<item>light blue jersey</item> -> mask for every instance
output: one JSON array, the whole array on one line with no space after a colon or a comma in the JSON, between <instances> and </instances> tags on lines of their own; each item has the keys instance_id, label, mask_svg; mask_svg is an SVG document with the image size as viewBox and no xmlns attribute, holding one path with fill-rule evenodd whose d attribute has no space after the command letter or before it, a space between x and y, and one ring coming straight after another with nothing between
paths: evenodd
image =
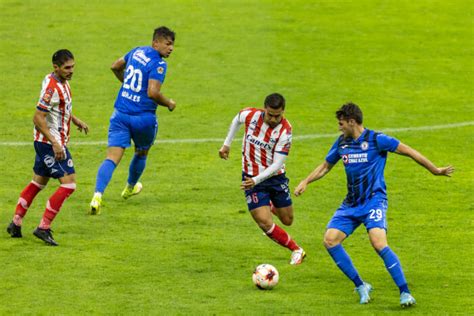
<instances>
[{"instance_id":1,"label":"light blue jersey","mask_svg":"<svg viewBox=\"0 0 474 316\"><path fill-rule=\"evenodd\" d=\"M148 87L148 82L150 79L159 81L163 85L167 69L167 64L156 50L149 46L135 48L125 55L126 66L124 73L124 80L121 88L119 92L114 107L119 111L131 115L138 115L154 113L156 112L157 105L155 101L148 97L147 91Z\"/></svg>"}]
</instances>

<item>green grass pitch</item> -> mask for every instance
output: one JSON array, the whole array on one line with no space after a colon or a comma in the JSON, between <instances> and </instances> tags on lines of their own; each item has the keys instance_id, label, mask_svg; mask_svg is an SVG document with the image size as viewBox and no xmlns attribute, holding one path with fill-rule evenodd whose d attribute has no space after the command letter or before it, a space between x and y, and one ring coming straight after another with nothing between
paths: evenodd
<instances>
[{"instance_id":1,"label":"green grass pitch","mask_svg":"<svg viewBox=\"0 0 474 316\"><path fill-rule=\"evenodd\" d=\"M191 1L94 1L0 0L0 131L0 314L62 315L66 314L247 315L306 315L453 314L474 314L473 299L473 142L473 2L468 0L434 1L305 1ZM351 282L337 269L321 243L326 224L345 195L345 176L340 163L322 180L311 185L302 197L294 198L295 223L286 230L308 251L307 261L296 267L288 265L290 253L264 236L249 216L240 186L240 135L232 147L230 161L219 160L217 152L232 118L244 106L260 106L266 94L280 91L287 99L286 115L293 126L295 140L286 166L292 189L324 158L335 137L324 136L338 132L334 111L347 100L362 106L366 126L373 129L408 128L388 133L426 154L437 165L453 164L457 170L452 178L436 178L408 158L391 154L385 172L389 198L389 243L400 258L417 306L405 312L398 306L398 291L361 227L344 243L362 277L374 285L373 302L360 307ZM125 203L120 197L128 172L129 150L114 175L104 197L106 206L99 217L85 214L93 192L97 169L105 155L105 145L86 145L106 139L108 123L119 84L109 69L111 63L134 47L150 44L152 29L164 24L177 31L176 49L168 61L169 70L163 92L177 101L176 112L158 109L160 130L142 179L145 191ZM32 117L44 74L51 71L50 57L59 48L69 48L76 56L76 71L71 82L75 114L90 125L90 135L84 136L73 129L70 147L76 165L78 189L65 204L52 226L60 247L46 247L31 234L40 219L47 199L58 185L53 181L36 199L24 221L24 239L14 240L5 233L20 192L30 179L34 153L32 142ZM273 291L259 291L251 282L252 269L262 263L274 264L280 272L280 283ZM409 130L418 127L463 123L467 125L440 129ZM210 139L205 142L163 142L179 139ZM321 135L304 139L303 135Z\"/></svg>"}]
</instances>

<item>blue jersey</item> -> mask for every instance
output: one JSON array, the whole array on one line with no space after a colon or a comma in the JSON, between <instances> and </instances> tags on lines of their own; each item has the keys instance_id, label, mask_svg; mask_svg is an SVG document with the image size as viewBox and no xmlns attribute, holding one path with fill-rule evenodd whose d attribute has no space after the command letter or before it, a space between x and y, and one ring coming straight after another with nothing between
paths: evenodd
<instances>
[{"instance_id":1,"label":"blue jersey","mask_svg":"<svg viewBox=\"0 0 474 316\"><path fill-rule=\"evenodd\" d=\"M362 204L376 194L386 197L386 187L384 177L384 172L387 156L387 152L394 152L397 148L400 142L396 139L367 129L366 128L357 140L351 138L346 139L341 135L332 146L326 158L326 162L335 165L341 158L344 164L347 180L348 193L343 203L352 207L357 206Z\"/></svg>"},{"instance_id":2,"label":"blue jersey","mask_svg":"<svg viewBox=\"0 0 474 316\"><path fill-rule=\"evenodd\" d=\"M115 104L115 108L120 112L132 115L137 115L155 113L157 105L155 101L148 97L147 91L148 87L148 81L151 79L160 81L162 85L166 76L167 64L156 50L149 46L135 48L125 55L126 66L124 74L124 80L121 88L118 94Z\"/></svg>"}]
</instances>

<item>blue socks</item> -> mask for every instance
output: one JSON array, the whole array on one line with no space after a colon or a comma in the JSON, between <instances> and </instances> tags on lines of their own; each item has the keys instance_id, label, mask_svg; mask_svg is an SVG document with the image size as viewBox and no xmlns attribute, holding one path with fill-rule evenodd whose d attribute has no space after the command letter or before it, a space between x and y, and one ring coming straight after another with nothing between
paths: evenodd
<instances>
[{"instance_id":1,"label":"blue socks","mask_svg":"<svg viewBox=\"0 0 474 316\"><path fill-rule=\"evenodd\" d=\"M129 167L129 171L128 184L132 186L134 186L138 181L144 170L145 169L147 156L139 156L135 154L131 162Z\"/></svg>"},{"instance_id":2,"label":"blue socks","mask_svg":"<svg viewBox=\"0 0 474 316\"><path fill-rule=\"evenodd\" d=\"M353 281L356 287L362 285L363 283L349 256L341 244L331 248L327 248L327 250L339 268L347 277Z\"/></svg>"},{"instance_id":3,"label":"blue socks","mask_svg":"<svg viewBox=\"0 0 474 316\"><path fill-rule=\"evenodd\" d=\"M113 173L116 167L116 164L111 160L108 159L104 160L99 169L98 172L96 180L96 185L95 192L99 192L102 193L106 190L105 189L110 181Z\"/></svg>"},{"instance_id":4,"label":"blue socks","mask_svg":"<svg viewBox=\"0 0 474 316\"><path fill-rule=\"evenodd\" d=\"M392 277L398 287L399 287L400 293L405 292L410 293L407 284L400 262L398 258L394 252L387 246L380 251L379 255L383 260L388 271Z\"/></svg>"}]
</instances>

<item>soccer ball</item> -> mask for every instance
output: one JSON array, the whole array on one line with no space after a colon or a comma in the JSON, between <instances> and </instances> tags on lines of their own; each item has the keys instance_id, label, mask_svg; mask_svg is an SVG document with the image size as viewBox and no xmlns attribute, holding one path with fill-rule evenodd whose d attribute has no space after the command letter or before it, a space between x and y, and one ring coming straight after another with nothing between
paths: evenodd
<instances>
[{"instance_id":1,"label":"soccer ball","mask_svg":"<svg viewBox=\"0 0 474 316\"><path fill-rule=\"evenodd\" d=\"M259 289L266 290L270 290L278 284L279 278L279 273L277 269L273 266L269 264L262 264L257 266L254 272L252 278L254 283Z\"/></svg>"}]
</instances>

